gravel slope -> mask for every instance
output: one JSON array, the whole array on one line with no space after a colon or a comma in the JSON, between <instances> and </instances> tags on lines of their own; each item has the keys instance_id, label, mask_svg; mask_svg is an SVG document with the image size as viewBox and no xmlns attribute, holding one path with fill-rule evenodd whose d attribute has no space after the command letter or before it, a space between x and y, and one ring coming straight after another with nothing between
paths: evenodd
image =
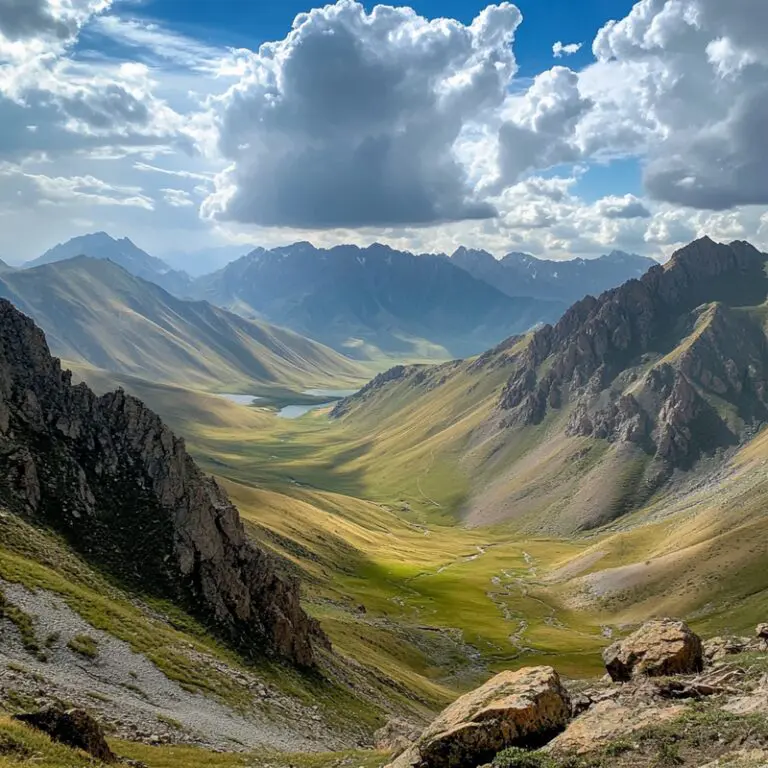
<instances>
[{"instance_id":1,"label":"gravel slope","mask_svg":"<svg viewBox=\"0 0 768 768\"><path fill-rule=\"evenodd\" d=\"M235 712L216 700L187 691L169 679L148 658L134 652L126 643L92 627L55 595L42 590L33 593L23 586L0 581L0 586L7 600L17 606L33 619L37 636L41 642L55 633L56 639L46 651L47 661L42 663L24 649L17 628L9 620L0 620L0 694L7 702L42 705L58 700L90 709L117 737L154 743L184 743L229 750L266 747L293 752L330 751L348 746L335 737L316 711L261 683L257 678L232 668L231 675L255 693L254 707L248 713ZM72 651L67 645L76 635L87 635L98 643L98 655L94 660ZM228 669L217 660L212 662L220 669Z\"/></svg>"}]
</instances>

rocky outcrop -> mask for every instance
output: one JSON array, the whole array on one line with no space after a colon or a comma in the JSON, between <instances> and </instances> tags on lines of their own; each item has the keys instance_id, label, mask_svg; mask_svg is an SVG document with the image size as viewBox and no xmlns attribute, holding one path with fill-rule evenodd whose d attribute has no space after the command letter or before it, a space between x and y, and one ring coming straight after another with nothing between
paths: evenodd
<instances>
[{"instance_id":1,"label":"rocky outcrop","mask_svg":"<svg viewBox=\"0 0 768 768\"><path fill-rule=\"evenodd\" d=\"M731 655L742 653L750 649L751 645L749 638L731 636L727 637L718 636L705 640L702 644L703 657L706 664L710 664L721 661Z\"/></svg>"},{"instance_id":2,"label":"rocky outcrop","mask_svg":"<svg viewBox=\"0 0 768 768\"><path fill-rule=\"evenodd\" d=\"M117 758L110 748L106 740L104 732L98 722L85 711L80 709L63 710L52 708L35 713L15 715L15 719L46 734L53 740L76 749L81 749L102 763L117 763Z\"/></svg>"},{"instance_id":3,"label":"rocky outcrop","mask_svg":"<svg viewBox=\"0 0 768 768\"><path fill-rule=\"evenodd\" d=\"M381 751L390 753L392 757L396 757L406 751L419 736L421 730L411 722L400 718L394 717L389 719L385 725L374 733L374 747Z\"/></svg>"},{"instance_id":4,"label":"rocky outcrop","mask_svg":"<svg viewBox=\"0 0 768 768\"><path fill-rule=\"evenodd\" d=\"M300 607L298 584L282 575L274 558L248 541L237 511L214 480L203 475L185 450L184 442L139 401L119 391L98 397L84 385L72 386L71 377L50 354L42 332L8 302L0 300L0 501L12 511L60 530L79 551L120 578L158 596L175 600L247 652L276 654L306 667L314 663L313 642L327 643L318 626Z\"/></svg>"},{"instance_id":5,"label":"rocky outcrop","mask_svg":"<svg viewBox=\"0 0 768 768\"><path fill-rule=\"evenodd\" d=\"M661 764L720 765L717 759L743 749L768 748L768 680L764 673L764 661L750 657L713 659L701 670L701 642L681 621L651 621L607 655L612 657L623 651L631 672L625 680L569 680L564 691L556 672L545 666L500 674L481 688L460 698L440 715L389 768L515 768L538 766L553 768L593 765L633 768ZM706 646L753 654L764 650L760 636L766 625L757 628L758 638L713 638ZM670 751L659 749L664 744L672 746Z\"/></svg>"},{"instance_id":6,"label":"rocky outcrop","mask_svg":"<svg viewBox=\"0 0 768 768\"><path fill-rule=\"evenodd\" d=\"M550 667L536 667L501 673L480 688L460 698L440 714L437 718L421 735L413 747L392 764L390 768L474 768L488 762L502 749L513 746L540 747L565 727L570 717L571 706L569 698L556 671Z\"/></svg>"},{"instance_id":7,"label":"rocky outcrop","mask_svg":"<svg viewBox=\"0 0 768 768\"><path fill-rule=\"evenodd\" d=\"M612 700L604 700L596 704L581 716L575 719L564 731L545 747L545 751L556 754L581 755L592 753L611 743L624 738L651 725L656 725L677 718L685 712L685 706L660 703L642 703L636 704L622 703Z\"/></svg>"},{"instance_id":8,"label":"rocky outcrop","mask_svg":"<svg viewBox=\"0 0 768 768\"><path fill-rule=\"evenodd\" d=\"M767 257L746 243L717 244L705 237L676 253L667 267L654 267L644 276L596 298L588 297L572 306L555 327L547 326L536 332L501 394L500 407L507 423L538 424L551 411L573 404L568 433L639 445L670 466L686 466L711 446L702 445L696 433L701 431L714 446L737 441L700 392L707 392L735 403L747 423L768 418L768 345L763 329L721 302L732 301L740 306L764 302L768 285L764 269ZM663 362L648 369L646 358L663 360L672 331L687 321L691 327L678 333L689 337L673 363ZM644 378L629 391L626 376L634 369ZM702 303L709 305L701 314L697 309Z\"/></svg>"},{"instance_id":9,"label":"rocky outcrop","mask_svg":"<svg viewBox=\"0 0 768 768\"><path fill-rule=\"evenodd\" d=\"M330 413L330 418L340 418L348 413L351 406L365 400L370 396L380 391L382 388L391 383L401 381L418 369L417 366L411 366L397 365L377 375L355 394L343 399L336 404Z\"/></svg>"},{"instance_id":10,"label":"rocky outcrop","mask_svg":"<svg viewBox=\"0 0 768 768\"><path fill-rule=\"evenodd\" d=\"M634 678L645 676L651 677L692 673L703 669L702 641L684 622L667 619L648 621L638 630L623 640L616 642L604 651L603 656L606 668L612 680L619 682L626 682Z\"/></svg>"}]
</instances>

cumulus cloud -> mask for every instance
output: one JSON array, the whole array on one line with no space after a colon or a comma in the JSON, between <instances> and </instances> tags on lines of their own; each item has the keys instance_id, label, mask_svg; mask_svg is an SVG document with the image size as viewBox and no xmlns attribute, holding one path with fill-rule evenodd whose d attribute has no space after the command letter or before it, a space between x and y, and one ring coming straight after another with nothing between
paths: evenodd
<instances>
[{"instance_id":1,"label":"cumulus cloud","mask_svg":"<svg viewBox=\"0 0 768 768\"><path fill-rule=\"evenodd\" d=\"M560 40L554 43L552 50L555 58L561 58L565 56L573 55L580 51L583 46L581 42L577 43L563 44Z\"/></svg>"},{"instance_id":2,"label":"cumulus cloud","mask_svg":"<svg viewBox=\"0 0 768 768\"><path fill-rule=\"evenodd\" d=\"M603 217L610 219L625 219L648 218L652 215L650 211L642 201L633 195L629 194L622 197L611 196L603 198L598 204L598 209Z\"/></svg>"},{"instance_id":3,"label":"cumulus cloud","mask_svg":"<svg viewBox=\"0 0 768 768\"><path fill-rule=\"evenodd\" d=\"M575 140L576 136L575 130L580 120L592 108L592 102L581 94L578 74L565 67L555 67L536 77L530 88L523 94L512 99L508 109L509 119L501 127L499 135L499 174L503 185L516 182L526 171L543 169L563 163L576 161L583 155Z\"/></svg>"},{"instance_id":4,"label":"cumulus cloud","mask_svg":"<svg viewBox=\"0 0 768 768\"><path fill-rule=\"evenodd\" d=\"M423 18L412 9L377 6L368 13L360 2L345 0L299 15L283 39L263 45L258 51L220 49L159 24L125 14L142 8L109 0L0 0L0 212L5 216L0 248L37 236L33 222L39 205L46 205L46 224L63 240L92 205L99 227L131 232L145 241L230 237L276 245L301 236L326 244L381 240L417 251L451 250L461 244L497 251L521 250L554 257L599 255L614 248L659 254L704 233L720 239L746 238L768 248L768 154L764 150L768 108L768 5L764 0L638 0L625 18L604 25L591 46L596 62L578 71L557 65L530 79L516 79L515 37L526 32L518 9L506 2L487 7L472 23ZM644 188L622 188L623 174L600 200L582 182L580 170L598 162L607 167L616 158L642 166ZM558 60L578 52L582 44L557 41L551 50ZM157 227L153 207L163 209L163 227Z\"/></svg>"},{"instance_id":5,"label":"cumulus cloud","mask_svg":"<svg viewBox=\"0 0 768 768\"><path fill-rule=\"evenodd\" d=\"M592 125L593 140L601 124L632 122L632 114L645 113L645 137L639 141L647 158L644 181L648 191L656 200L703 209L724 210L738 206L768 204L768 153L764 152L768 109L768 6L763 0L743 0L738 3L724 3L720 0L640 0L625 19L607 24L597 36L592 49L599 61L585 79L595 87L618 79L627 86L621 99L598 99Z\"/></svg>"},{"instance_id":6,"label":"cumulus cloud","mask_svg":"<svg viewBox=\"0 0 768 768\"><path fill-rule=\"evenodd\" d=\"M426 20L411 9L377 6L368 14L359 2L343 1L299 15L286 39L263 46L251 59L248 74L216 103L220 152L232 164L217 180L217 190L202 208L208 217L269 226L316 228L429 223L494 216L493 206L477 198L463 168L453 149L464 132L502 106L516 65L511 46L521 15L511 3L488 6L469 26L449 19Z\"/></svg>"},{"instance_id":7,"label":"cumulus cloud","mask_svg":"<svg viewBox=\"0 0 768 768\"><path fill-rule=\"evenodd\" d=\"M107 9L113 0L3 0L0 4L0 57L21 58L50 51L52 45L56 50L73 42L83 24L93 15Z\"/></svg>"}]
</instances>

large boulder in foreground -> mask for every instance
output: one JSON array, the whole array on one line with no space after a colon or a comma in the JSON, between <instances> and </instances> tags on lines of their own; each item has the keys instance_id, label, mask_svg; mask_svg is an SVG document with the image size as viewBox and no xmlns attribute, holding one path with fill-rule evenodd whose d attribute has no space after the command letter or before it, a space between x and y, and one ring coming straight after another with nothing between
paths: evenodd
<instances>
[{"instance_id":1,"label":"large boulder in foreground","mask_svg":"<svg viewBox=\"0 0 768 768\"><path fill-rule=\"evenodd\" d=\"M421 735L412 748L391 764L389 768L475 768L491 761L498 752L510 746L540 747L565 728L569 720L571 707L569 698L556 671L550 667L534 667L501 673L476 690L460 698L440 714Z\"/></svg>"},{"instance_id":2,"label":"large boulder in foreground","mask_svg":"<svg viewBox=\"0 0 768 768\"><path fill-rule=\"evenodd\" d=\"M114 763L118 760L107 743L104 733L99 723L84 710L74 709L65 711L60 709L51 708L35 713L16 715L15 719L45 733L53 740L76 749L81 749L103 763Z\"/></svg>"},{"instance_id":3,"label":"large boulder in foreground","mask_svg":"<svg viewBox=\"0 0 768 768\"><path fill-rule=\"evenodd\" d=\"M613 681L626 682L641 676L662 676L693 673L701 671L703 664L702 640L683 622L669 619L648 621L638 630L623 640L616 642L604 651L603 657L607 671Z\"/></svg>"}]
</instances>

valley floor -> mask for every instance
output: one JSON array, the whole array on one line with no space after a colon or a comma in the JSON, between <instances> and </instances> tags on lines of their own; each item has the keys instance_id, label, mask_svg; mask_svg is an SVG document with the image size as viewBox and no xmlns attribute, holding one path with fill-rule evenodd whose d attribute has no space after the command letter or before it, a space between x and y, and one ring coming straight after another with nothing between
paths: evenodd
<instances>
[{"instance_id":1,"label":"valley floor","mask_svg":"<svg viewBox=\"0 0 768 768\"><path fill-rule=\"evenodd\" d=\"M509 525L467 529L457 521L467 486L457 466L430 448L411 454L412 463L386 462L386 451L369 435L328 420L326 411L313 412L295 421L199 392L134 381L121 383L158 412L186 441L199 463L225 486L255 539L284 556L305 585L305 604L332 639L337 656L323 659L323 679L309 679L273 665L245 666L190 621L166 606L136 603L52 542L15 529L11 519L1 519L0 584L8 600L38 620L38 651L31 651L19 626L0 621L3 631L17 633L0 660L6 710L35 700L35 680L54 678L63 700L86 687L91 707L109 716L120 753L158 768L198 764L199 756L187 747L150 747L118 741L138 735L143 741L195 742L209 749L238 749L240 754L205 755L206 764L320 768L384 765L384 756L371 750L323 756L328 750L371 745L370 733L392 712L419 722L497 670L548 662L569 678L602 674L600 651L615 634L653 614L683 615L704 635L743 630L764 619L768 519L759 500L767 489L768 434L757 438L730 463L727 483L702 477L599 532L567 540L522 535ZM84 634L97 642L98 660L84 658L66 642ZM16 726L0 720L0 740L22 738ZM79 765L43 755L40 766ZM253 752L260 745L304 757ZM104 390L111 382L102 374L93 385ZM46 635L60 634L46 646Z\"/></svg>"}]
</instances>

